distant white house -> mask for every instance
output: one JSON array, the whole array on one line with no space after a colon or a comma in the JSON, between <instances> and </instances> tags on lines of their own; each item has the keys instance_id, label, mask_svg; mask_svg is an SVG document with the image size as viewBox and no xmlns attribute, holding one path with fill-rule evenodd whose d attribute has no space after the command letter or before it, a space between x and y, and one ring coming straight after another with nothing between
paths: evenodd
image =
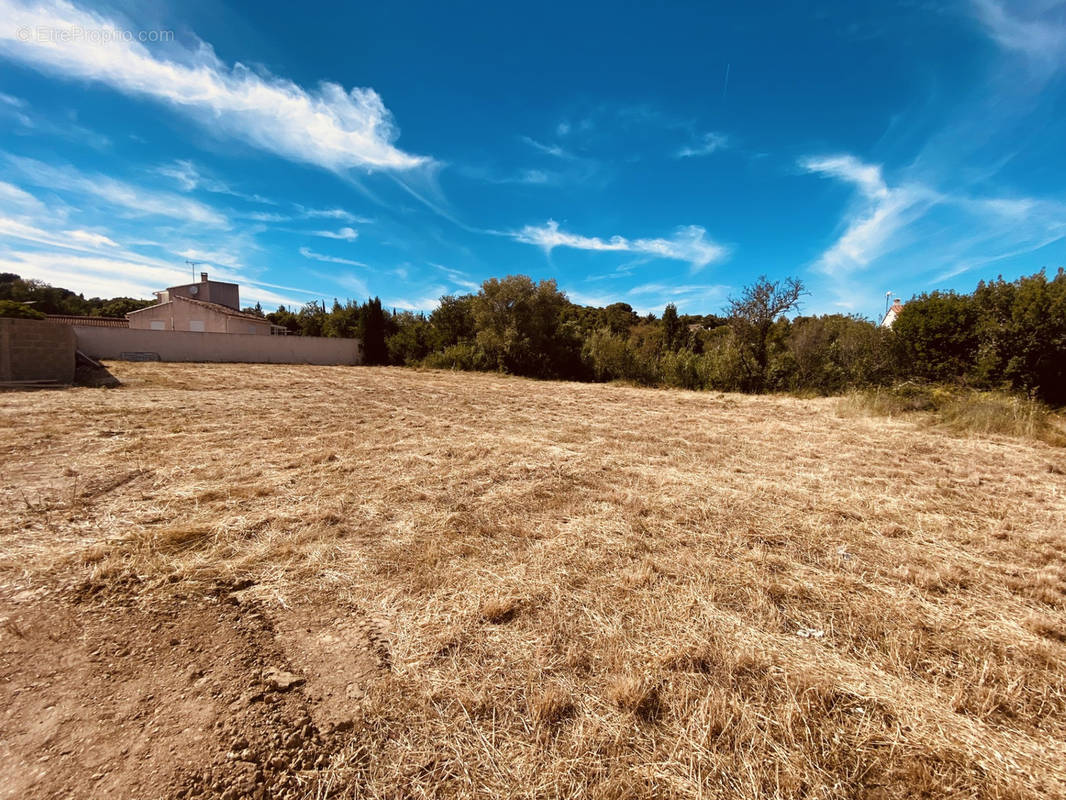
<instances>
[{"instance_id":1,"label":"distant white house","mask_svg":"<svg viewBox=\"0 0 1066 800\"><path fill-rule=\"evenodd\" d=\"M888 310L880 324L881 327L886 328L891 328L899 314L903 309L903 305L900 299L898 297Z\"/></svg>"}]
</instances>

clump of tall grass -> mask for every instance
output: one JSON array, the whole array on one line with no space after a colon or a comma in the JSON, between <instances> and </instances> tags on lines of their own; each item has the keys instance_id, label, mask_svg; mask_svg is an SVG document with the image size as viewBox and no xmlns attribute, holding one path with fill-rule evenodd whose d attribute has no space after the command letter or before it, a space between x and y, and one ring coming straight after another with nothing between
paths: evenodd
<instances>
[{"instance_id":1,"label":"clump of tall grass","mask_svg":"<svg viewBox=\"0 0 1066 800\"><path fill-rule=\"evenodd\" d=\"M1066 426L1062 417L1036 399L998 391L985 391L908 382L889 387L881 387L853 392L841 401L840 410L845 413L865 413L880 416L895 416L924 411L926 421L956 432L984 435L1002 435L1040 440L1055 446L1066 446Z\"/></svg>"}]
</instances>

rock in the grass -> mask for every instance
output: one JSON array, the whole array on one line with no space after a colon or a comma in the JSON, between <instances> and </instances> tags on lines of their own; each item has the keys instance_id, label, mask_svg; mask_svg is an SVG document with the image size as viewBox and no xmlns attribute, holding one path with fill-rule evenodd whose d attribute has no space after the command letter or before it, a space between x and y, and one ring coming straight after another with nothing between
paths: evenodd
<instances>
[{"instance_id":1,"label":"rock in the grass","mask_svg":"<svg viewBox=\"0 0 1066 800\"><path fill-rule=\"evenodd\" d=\"M294 674L274 667L269 667L263 671L263 682L272 690L284 692L303 684L305 679Z\"/></svg>"}]
</instances>

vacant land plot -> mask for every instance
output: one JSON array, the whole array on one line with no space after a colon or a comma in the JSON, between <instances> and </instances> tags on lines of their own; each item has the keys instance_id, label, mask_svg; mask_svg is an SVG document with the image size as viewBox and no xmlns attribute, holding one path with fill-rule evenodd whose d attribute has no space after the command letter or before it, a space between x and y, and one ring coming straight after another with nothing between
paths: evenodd
<instances>
[{"instance_id":1,"label":"vacant land plot","mask_svg":"<svg viewBox=\"0 0 1066 800\"><path fill-rule=\"evenodd\" d=\"M659 391L395 369L157 364L115 365L124 388L0 395L0 797L200 797L1001 797L1066 796L1066 464L1063 450L1021 440L957 437L902 421L838 415L836 402Z\"/></svg>"}]
</instances>

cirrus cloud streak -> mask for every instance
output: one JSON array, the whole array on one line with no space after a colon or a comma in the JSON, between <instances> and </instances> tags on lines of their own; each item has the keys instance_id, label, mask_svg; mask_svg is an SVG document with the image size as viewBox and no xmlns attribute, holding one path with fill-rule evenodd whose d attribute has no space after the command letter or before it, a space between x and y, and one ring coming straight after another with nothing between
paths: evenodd
<instances>
[{"instance_id":1,"label":"cirrus cloud streak","mask_svg":"<svg viewBox=\"0 0 1066 800\"><path fill-rule=\"evenodd\" d=\"M607 251L637 253L659 258L689 262L694 269L700 269L715 261L723 260L729 253L728 248L709 239L703 227L695 225L679 227L671 238L647 238L631 239L617 235L605 239L575 234L561 230L557 222L549 219L543 226L528 225L512 235L519 242L539 246L549 253L558 247L589 251Z\"/></svg>"}]
</instances>

